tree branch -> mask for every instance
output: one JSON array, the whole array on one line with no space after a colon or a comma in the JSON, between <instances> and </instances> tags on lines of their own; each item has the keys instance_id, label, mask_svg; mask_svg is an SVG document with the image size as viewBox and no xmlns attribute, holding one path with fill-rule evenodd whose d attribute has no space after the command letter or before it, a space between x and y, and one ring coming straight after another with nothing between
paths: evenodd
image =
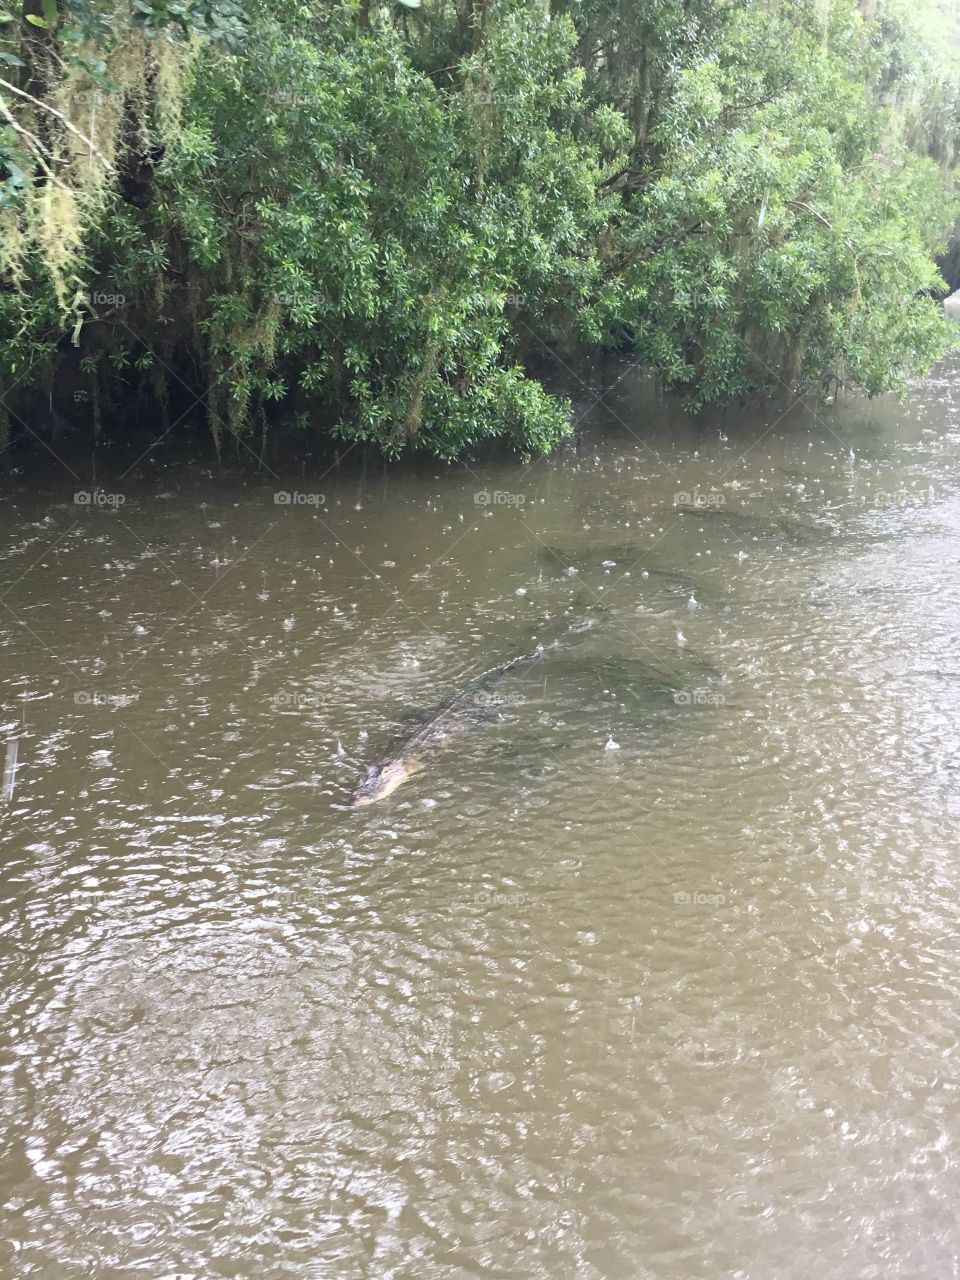
<instances>
[{"instance_id":1,"label":"tree branch","mask_svg":"<svg viewBox=\"0 0 960 1280\"><path fill-rule=\"evenodd\" d=\"M92 139L84 134L66 118L62 112L0 77L0 86L27 100L56 118L69 130L81 139L91 154L95 154L108 173L115 172L114 168L96 146Z\"/></svg>"}]
</instances>

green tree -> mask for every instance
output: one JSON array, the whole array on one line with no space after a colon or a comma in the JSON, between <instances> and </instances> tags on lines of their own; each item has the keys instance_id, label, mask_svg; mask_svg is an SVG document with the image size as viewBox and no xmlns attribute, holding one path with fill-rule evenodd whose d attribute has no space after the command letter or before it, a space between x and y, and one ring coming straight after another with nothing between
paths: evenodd
<instances>
[{"instance_id":1,"label":"green tree","mask_svg":"<svg viewBox=\"0 0 960 1280\"><path fill-rule=\"evenodd\" d=\"M49 404L62 425L98 424L137 398L166 409L187 388L206 405L212 435L261 433L277 418L395 455L414 447L452 458L483 439L501 437L524 453L547 449L567 430L569 412L526 369L542 346L629 345L662 382L697 407L757 391L837 381L879 393L924 370L955 341L934 295L942 287L933 262L958 211L954 183L960 89L956 50L935 0L649 0L425 0L324 0L319 4L177 0L42 0L0 25L0 234L0 384L17 384L7 402L22 416Z\"/></svg>"}]
</instances>

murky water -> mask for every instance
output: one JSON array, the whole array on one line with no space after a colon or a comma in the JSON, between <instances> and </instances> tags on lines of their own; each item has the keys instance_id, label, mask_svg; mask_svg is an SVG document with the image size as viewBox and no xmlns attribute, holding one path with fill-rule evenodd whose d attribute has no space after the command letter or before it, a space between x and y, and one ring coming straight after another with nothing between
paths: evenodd
<instances>
[{"instance_id":1,"label":"murky water","mask_svg":"<svg viewBox=\"0 0 960 1280\"><path fill-rule=\"evenodd\" d=\"M19 737L19 766L2 813L3 1104L2 1274L65 1280L323 1277L671 1280L945 1277L960 1275L960 1094L957 1076L960 970L960 367L951 365L916 390L912 402L843 403L814 419L772 407L693 426L657 405L629 373L602 407L575 382L581 440L532 465L500 459L467 469L426 465L270 476L232 465L216 479L167 442L148 458L123 455L92 501L89 468L14 476L4 488L1 632L5 736ZM383 804L351 810L345 799L366 765L460 683L542 642L541 660L508 673L468 726Z\"/></svg>"}]
</instances>

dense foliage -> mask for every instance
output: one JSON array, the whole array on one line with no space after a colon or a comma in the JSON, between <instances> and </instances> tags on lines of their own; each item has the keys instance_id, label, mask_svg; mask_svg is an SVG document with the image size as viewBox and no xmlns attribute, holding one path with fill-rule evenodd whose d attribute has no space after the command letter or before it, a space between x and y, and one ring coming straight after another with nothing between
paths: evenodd
<instances>
[{"instance_id":1,"label":"dense foliage","mask_svg":"<svg viewBox=\"0 0 960 1280\"><path fill-rule=\"evenodd\" d=\"M163 428L203 411L213 435L263 433L277 420L398 453L414 444L447 457L486 437L505 437L523 452L549 448L567 429L568 410L524 370L533 354L591 344L627 350L696 406L803 383L897 389L946 350L952 336L934 296L943 287L934 264L958 211L952 183L960 126L956 30L933 0L554 0L326 0L309 6L290 0L27 0L18 13L0 11L0 379L11 423L93 429L135 407Z\"/></svg>"}]
</instances>

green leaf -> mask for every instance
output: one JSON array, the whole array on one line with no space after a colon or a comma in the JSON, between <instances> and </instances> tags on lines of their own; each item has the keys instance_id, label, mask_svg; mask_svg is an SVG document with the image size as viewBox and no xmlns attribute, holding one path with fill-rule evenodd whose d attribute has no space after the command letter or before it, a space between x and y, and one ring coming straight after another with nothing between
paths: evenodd
<instances>
[{"instance_id":1,"label":"green leaf","mask_svg":"<svg viewBox=\"0 0 960 1280\"><path fill-rule=\"evenodd\" d=\"M26 184L27 179L26 173L9 155L2 157L2 162L7 169L9 174L7 184L12 188L18 190Z\"/></svg>"}]
</instances>

